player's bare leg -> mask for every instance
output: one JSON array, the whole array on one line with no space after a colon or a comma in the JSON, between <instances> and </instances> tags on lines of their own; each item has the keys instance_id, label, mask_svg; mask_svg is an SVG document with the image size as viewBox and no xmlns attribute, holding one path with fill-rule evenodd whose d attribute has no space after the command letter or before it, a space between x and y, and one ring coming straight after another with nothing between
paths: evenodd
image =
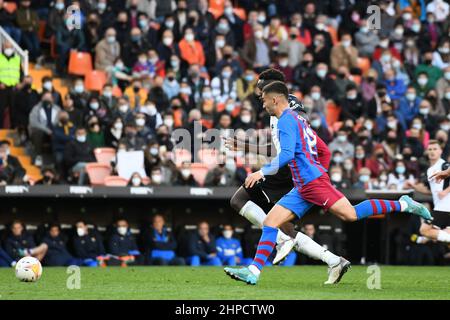
<instances>
[{"instance_id":1,"label":"player's bare leg","mask_svg":"<svg viewBox=\"0 0 450 320\"><path fill-rule=\"evenodd\" d=\"M424 223L422 223L419 231L421 235L427 238L432 240L446 243L450 243L450 226L445 229L441 229L438 227L430 224Z\"/></svg>"}]
</instances>

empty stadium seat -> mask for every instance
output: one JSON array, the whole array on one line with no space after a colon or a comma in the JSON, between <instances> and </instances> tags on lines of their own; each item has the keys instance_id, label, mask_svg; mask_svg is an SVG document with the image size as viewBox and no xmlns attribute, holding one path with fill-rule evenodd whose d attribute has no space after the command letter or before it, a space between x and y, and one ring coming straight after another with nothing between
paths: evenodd
<instances>
[{"instance_id":1,"label":"empty stadium seat","mask_svg":"<svg viewBox=\"0 0 450 320\"><path fill-rule=\"evenodd\" d=\"M128 181L125 179L119 176L107 176L104 180L104 184L105 186L118 187L123 187L128 185Z\"/></svg>"},{"instance_id":2,"label":"empty stadium seat","mask_svg":"<svg viewBox=\"0 0 450 320\"><path fill-rule=\"evenodd\" d=\"M86 171L89 177L92 186L98 185L96 186L104 185L105 178L109 176L110 176L111 171L111 167L109 164L97 163L88 163L86 166Z\"/></svg>"},{"instance_id":3,"label":"empty stadium seat","mask_svg":"<svg viewBox=\"0 0 450 320\"><path fill-rule=\"evenodd\" d=\"M192 174L194 178L200 186L204 186L206 176L209 170L209 167L206 165L202 163L192 163L191 166L191 174Z\"/></svg>"},{"instance_id":4,"label":"empty stadium seat","mask_svg":"<svg viewBox=\"0 0 450 320\"><path fill-rule=\"evenodd\" d=\"M80 52L73 50L72 49L69 56L69 60L68 73L71 74L82 76L84 76L93 70L92 63L92 58L90 53L84 52Z\"/></svg>"},{"instance_id":5,"label":"empty stadium seat","mask_svg":"<svg viewBox=\"0 0 450 320\"><path fill-rule=\"evenodd\" d=\"M94 154L98 163L102 163L109 164L112 162L110 161L114 161L116 156L116 150L113 148L98 148L94 149Z\"/></svg>"},{"instance_id":6,"label":"empty stadium seat","mask_svg":"<svg viewBox=\"0 0 450 320\"><path fill-rule=\"evenodd\" d=\"M173 156L173 160L176 165L180 167L183 162L188 162L190 163L192 158L191 153L189 150L183 149L174 149Z\"/></svg>"},{"instance_id":7,"label":"empty stadium seat","mask_svg":"<svg viewBox=\"0 0 450 320\"><path fill-rule=\"evenodd\" d=\"M107 76L105 72L104 71L96 70L92 70L85 75L85 88L88 90L98 91L102 91L103 87L107 81Z\"/></svg>"},{"instance_id":8,"label":"empty stadium seat","mask_svg":"<svg viewBox=\"0 0 450 320\"><path fill-rule=\"evenodd\" d=\"M341 108L337 106L333 103L331 103L327 105L326 118L327 124L330 126L332 126L335 122L339 120L341 109Z\"/></svg>"}]
</instances>

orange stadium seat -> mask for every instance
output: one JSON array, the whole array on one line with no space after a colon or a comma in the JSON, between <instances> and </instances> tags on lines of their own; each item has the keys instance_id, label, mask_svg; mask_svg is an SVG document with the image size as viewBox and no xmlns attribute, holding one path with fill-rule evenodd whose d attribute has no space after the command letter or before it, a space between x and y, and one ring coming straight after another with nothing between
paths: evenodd
<instances>
[{"instance_id":1,"label":"orange stadium seat","mask_svg":"<svg viewBox=\"0 0 450 320\"><path fill-rule=\"evenodd\" d=\"M104 185L104 181L106 177L110 176L111 171L111 167L109 164L97 163L88 163L86 166L86 171L89 177L92 186L93 185L98 185L96 186Z\"/></svg>"},{"instance_id":2,"label":"orange stadium seat","mask_svg":"<svg viewBox=\"0 0 450 320\"><path fill-rule=\"evenodd\" d=\"M200 186L204 186L206 176L209 170L209 167L206 165L202 163L192 163L191 166L191 172L194 178Z\"/></svg>"},{"instance_id":3,"label":"orange stadium seat","mask_svg":"<svg viewBox=\"0 0 450 320\"><path fill-rule=\"evenodd\" d=\"M107 76L105 72L104 71L96 70L92 70L85 75L85 87L87 90L98 91L102 91L103 87L107 81Z\"/></svg>"},{"instance_id":4,"label":"orange stadium seat","mask_svg":"<svg viewBox=\"0 0 450 320\"><path fill-rule=\"evenodd\" d=\"M97 148L94 150L94 154L98 163L102 163L109 164L112 162L110 161L114 161L116 156L116 150L113 148Z\"/></svg>"},{"instance_id":5,"label":"orange stadium seat","mask_svg":"<svg viewBox=\"0 0 450 320\"><path fill-rule=\"evenodd\" d=\"M341 108L332 103L327 105L326 118L327 123L330 127L331 126L336 122L339 120L340 112L341 112Z\"/></svg>"},{"instance_id":6,"label":"orange stadium seat","mask_svg":"<svg viewBox=\"0 0 450 320\"><path fill-rule=\"evenodd\" d=\"M16 2L8 1L3 4L4 9L10 13L14 13L17 9L17 5Z\"/></svg>"},{"instance_id":7,"label":"orange stadium seat","mask_svg":"<svg viewBox=\"0 0 450 320\"><path fill-rule=\"evenodd\" d=\"M358 66L361 70L363 75L364 74L371 68L371 62L369 58L363 57L359 57L358 60Z\"/></svg>"},{"instance_id":8,"label":"orange stadium seat","mask_svg":"<svg viewBox=\"0 0 450 320\"><path fill-rule=\"evenodd\" d=\"M71 74L77 75L84 76L93 70L92 63L92 58L90 53L84 52L80 52L73 50L70 53L69 60L68 73Z\"/></svg>"},{"instance_id":9,"label":"orange stadium seat","mask_svg":"<svg viewBox=\"0 0 450 320\"><path fill-rule=\"evenodd\" d=\"M104 184L105 186L118 187L123 187L128 185L128 181L126 179L119 176L106 176L104 180Z\"/></svg>"}]
</instances>

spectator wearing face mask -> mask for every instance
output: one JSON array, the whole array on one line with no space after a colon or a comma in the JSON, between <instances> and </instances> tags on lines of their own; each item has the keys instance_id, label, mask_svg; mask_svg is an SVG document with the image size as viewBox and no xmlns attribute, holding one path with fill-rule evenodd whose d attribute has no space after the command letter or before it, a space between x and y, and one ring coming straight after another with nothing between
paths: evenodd
<instances>
[{"instance_id":1,"label":"spectator wearing face mask","mask_svg":"<svg viewBox=\"0 0 450 320\"><path fill-rule=\"evenodd\" d=\"M391 69L385 71L384 75L386 88L389 96L391 100L396 101L397 101L402 97L404 96L406 89L406 88L405 84L403 80L398 78L395 71Z\"/></svg>"},{"instance_id":2,"label":"spectator wearing face mask","mask_svg":"<svg viewBox=\"0 0 450 320\"><path fill-rule=\"evenodd\" d=\"M342 175L343 179L348 181L350 182L350 186L354 184L357 180L357 173L354 167L353 159L345 159L342 166Z\"/></svg>"},{"instance_id":3,"label":"spectator wearing face mask","mask_svg":"<svg viewBox=\"0 0 450 320\"><path fill-rule=\"evenodd\" d=\"M431 111L432 106L429 100L425 99L423 100L422 100L419 106L419 113L418 117L420 117L424 126L425 129L433 136L438 128L439 128L438 116L432 114L432 109Z\"/></svg>"},{"instance_id":4,"label":"spectator wearing face mask","mask_svg":"<svg viewBox=\"0 0 450 320\"><path fill-rule=\"evenodd\" d=\"M62 105L62 101L61 94L55 89L53 85L53 81L52 77L48 76L46 76L42 78L42 90L41 95L45 92L50 92L52 95L53 100L55 103L56 104L60 106Z\"/></svg>"},{"instance_id":5,"label":"spectator wearing face mask","mask_svg":"<svg viewBox=\"0 0 450 320\"><path fill-rule=\"evenodd\" d=\"M131 175L131 176L128 183L128 186L135 187L139 187L144 186L144 184L141 175L137 172L136 172Z\"/></svg>"},{"instance_id":6,"label":"spectator wearing face mask","mask_svg":"<svg viewBox=\"0 0 450 320\"><path fill-rule=\"evenodd\" d=\"M41 172L42 178L34 183L34 185L58 185L60 182L55 171L51 168L43 168Z\"/></svg>"},{"instance_id":7,"label":"spectator wearing face mask","mask_svg":"<svg viewBox=\"0 0 450 320\"><path fill-rule=\"evenodd\" d=\"M70 50L84 51L86 42L84 34L81 29L75 27L68 12L64 16L64 20L65 22L63 27L56 30L56 47L58 55L56 64L57 70L57 74L62 75L66 73L67 64Z\"/></svg>"},{"instance_id":8,"label":"spectator wearing face mask","mask_svg":"<svg viewBox=\"0 0 450 320\"><path fill-rule=\"evenodd\" d=\"M232 70L230 65L225 65L221 71L220 75L213 78L211 82L211 86L213 97L215 97L215 101L218 103L225 103L226 100L230 98L235 99L237 98L236 93L236 80L233 76Z\"/></svg>"},{"instance_id":9,"label":"spectator wearing face mask","mask_svg":"<svg viewBox=\"0 0 450 320\"><path fill-rule=\"evenodd\" d=\"M253 120L253 116L251 110L242 108L240 114L239 118L235 120L234 127L236 129L241 129L246 130L251 129L255 129L255 124Z\"/></svg>"},{"instance_id":10,"label":"spectator wearing face mask","mask_svg":"<svg viewBox=\"0 0 450 320\"><path fill-rule=\"evenodd\" d=\"M200 42L195 40L194 29L187 27L184 32L184 38L177 44L179 45L181 58L188 64L198 64L201 66L205 66L205 58L203 48Z\"/></svg>"},{"instance_id":11,"label":"spectator wearing face mask","mask_svg":"<svg viewBox=\"0 0 450 320\"><path fill-rule=\"evenodd\" d=\"M87 141L89 144L93 149L105 147L105 140L104 133L100 124L99 123L98 119L96 117L92 117L88 122L88 126Z\"/></svg>"},{"instance_id":12,"label":"spectator wearing face mask","mask_svg":"<svg viewBox=\"0 0 450 320\"><path fill-rule=\"evenodd\" d=\"M151 46L147 39L142 35L142 31L137 27L133 27L130 32L130 36L126 39L123 45L121 52L121 57L125 65L130 68L134 65L140 53L148 51L151 47Z\"/></svg>"},{"instance_id":13,"label":"spectator wearing face mask","mask_svg":"<svg viewBox=\"0 0 450 320\"><path fill-rule=\"evenodd\" d=\"M358 180L353 186L354 189L367 190L372 190L376 187L371 179L371 172L369 168L363 167L358 172Z\"/></svg>"},{"instance_id":14,"label":"spectator wearing face mask","mask_svg":"<svg viewBox=\"0 0 450 320\"><path fill-rule=\"evenodd\" d=\"M147 228L144 228L141 233L144 246L149 253L148 255L149 261L151 265L184 265L185 263L184 259L176 256L177 243L172 234L165 225L165 220L163 216L157 213L152 219L151 227Z\"/></svg>"},{"instance_id":15,"label":"spectator wearing face mask","mask_svg":"<svg viewBox=\"0 0 450 320\"><path fill-rule=\"evenodd\" d=\"M264 33L263 26L257 23L253 28L253 37L246 41L242 50L241 57L246 64L248 68L253 68L256 72L260 72L266 67L270 65L271 59L271 45L264 37Z\"/></svg>"},{"instance_id":16,"label":"spectator wearing face mask","mask_svg":"<svg viewBox=\"0 0 450 320\"><path fill-rule=\"evenodd\" d=\"M343 171L341 165L336 165L330 168L330 176L331 182L338 190L346 189L350 188L352 185L350 181L343 177Z\"/></svg>"},{"instance_id":17,"label":"spectator wearing face mask","mask_svg":"<svg viewBox=\"0 0 450 320\"><path fill-rule=\"evenodd\" d=\"M8 106L11 110L13 102L14 90L15 86L20 83L21 63L21 59L19 55L15 54L12 44L7 41L3 42L3 52L0 53L0 128L4 128L4 112Z\"/></svg>"},{"instance_id":18,"label":"spectator wearing face mask","mask_svg":"<svg viewBox=\"0 0 450 320\"><path fill-rule=\"evenodd\" d=\"M170 65L171 63L171 57L174 55L179 56L180 54L178 43L175 42L174 34L172 30L168 29L167 29L162 32L162 41L158 43L157 47L156 48L158 55L161 61L164 61L166 65Z\"/></svg>"},{"instance_id":19,"label":"spectator wearing face mask","mask_svg":"<svg viewBox=\"0 0 450 320\"><path fill-rule=\"evenodd\" d=\"M433 86L432 86L428 76L425 72L420 72L417 76L416 80L414 84L417 93L419 97L423 98L427 95L429 91L433 89Z\"/></svg>"},{"instance_id":20,"label":"spectator wearing face mask","mask_svg":"<svg viewBox=\"0 0 450 320\"><path fill-rule=\"evenodd\" d=\"M88 226L84 220L80 220L75 223L75 228L76 232L73 238L73 242L74 256L82 261L82 265L87 266L94 267L99 265L103 265L105 258L106 252L103 244L103 240L100 234L93 229L89 230Z\"/></svg>"},{"instance_id":21,"label":"spectator wearing face mask","mask_svg":"<svg viewBox=\"0 0 450 320\"><path fill-rule=\"evenodd\" d=\"M105 136L105 145L109 147L118 148L119 142L123 137L124 135L124 125L122 120L120 117L116 117L112 122L110 126L106 131Z\"/></svg>"},{"instance_id":22,"label":"spectator wearing face mask","mask_svg":"<svg viewBox=\"0 0 450 320\"><path fill-rule=\"evenodd\" d=\"M67 144L75 139L75 132L76 128L69 118L69 114L65 111L60 111L58 115L58 122L52 129L52 142L53 152L55 159L57 169L62 173L63 167L64 153Z\"/></svg>"},{"instance_id":23,"label":"spectator wearing face mask","mask_svg":"<svg viewBox=\"0 0 450 320\"><path fill-rule=\"evenodd\" d=\"M90 93L86 90L84 86L84 82L83 78L77 77L79 78L76 78L70 91L70 95L73 100L75 108L81 110L85 110L87 106L90 95Z\"/></svg>"},{"instance_id":24,"label":"spectator wearing face mask","mask_svg":"<svg viewBox=\"0 0 450 320\"><path fill-rule=\"evenodd\" d=\"M180 85L176 78L175 74L172 70L168 69L167 74L165 80L164 78L163 89L169 100L170 99L171 99L179 94L180 90Z\"/></svg>"},{"instance_id":25,"label":"spectator wearing face mask","mask_svg":"<svg viewBox=\"0 0 450 320\"><path fill-rule=\"evenodd\" d=\"M29 118L29 126L30 136L34 146L35 150L36 156L42 156L43 152L43 146L46 141L51 141L52 131L54 127L58 121L58 115L60 111L60 107L54 104L53 102L51 93L48 92L43 94L41 100L38 104L34 106L30 113Z\"/></svg>"},{"instance_id":26,"label":"spectator wearing face mask","mask_svg":"<svg viewBox=\"0 0 450 320\"><path fill-rule=\"evenodd\" d=\"M302 62L303 55L306 49L305 45L298 39L299 34L299 30L294 26L289 27L289 38L285 40L281 41L278 50L279 53L283 53L287 54L288 62L288 66L293 69L300 63Z\"/></svg>"},{"instance_id":27,"label":"spectator wearing face mask","mask_svg":"<svg viewBox=\"0 0 450 320\"><path fill-rule=\"evenodd\" d=\"M68 170L74 175L78 176L78 184L82 186L85 182L86 174L85 168L87 163L96 162L92 147L87 141L87 134L86 129L82 128L77 128L75 135L75 140L68 142L64 151L64 162Z\"/></svg>"},{"instance_id":28,"label":"spectator wearing face mask","mask_svg":"<svg viewBox=\"0 0 450 320\"><path fill-rule=\"evenodd\" d=\"M177 172L174 183L174 185L181 186L190 186L194 187L198 186L198 184L194 178L194 176L192 175L190 162L183 162L181 166Z\"/></svg>"},{"instance_id":29,"label":"spectator wearing face mask","mask_svg":"<svg viewBox=\"0 0 450 320\"><path fill-rule=\"evenodd\" d=\"M164 177L161 167L153 167L151 170L151 185L154 186L163 186L168 184Z\"/></svg>"},{"instance_id":30,"label":"spectator wearing face mask","mask_svg":"<svg viewBox=\"0 0 450 320\"><path fill-rule=\"evenodd\" d=\"M2 185L11 184L23 184L24 181L25 171L20 163L18 159L10 154L10 145L9 141L0 141L0 182Z\"/></svg>"},{"instance_id":31,"label":"spectator wearing face mask","mask_svg":"<svg viewBox=\"0 0 450 320\"><path fill-rule=\"evenodd\" d=\"M113 233L110 238L108 242L108 251L115 259L120 261L122 266L138 264L141 262L142 258L135 239L129 228L129 225L127 220L123 218L119 218L114 225Z\"/></svg>"},{"instance_id":32,"label":"spectator wearing face mask","mask_svg":"<svg viewBox=\"0 0 450 320\"><path fill-rule=\"evenodd\" d=\"M216 242L217 256L222 261L222 265L231 266L241 265L244 264L244 259L241 244L239 240L233 237L234 230L232 226L228 224L223 226L222 237L217 238Z\"/></svg>"},{"instance_id":33,"label":"spectator wearing face mask","mask_svg":"<svg viewBox=\"0 0 450 320\"><path fill-rule=\"evenodd\" d=\"M100 106L102 109L102 107L106 109L110 112L116 108L117 104L117 99L113 94L113 87L111 83L106 83L103 87L102 93L99 97Z\"/></svg>"},{"instance_id":34,"label":"spectator wearing face mask","mask_svg":"<svg viewBox=\"0 0 450 320\"><path fill-rule=\"evenodd\" d=\"M335 45L331 51L330 58L330 64L333 69L337 69L341 66L345 66L349 69L356 68L358 65L357 59L358 57L358 52L357 48L352 45L352 38L351 34L345 33L341 35L341 42Z\"/></svg>"},{"instance_id":35,"label":"spectator wearing face mask","mask_svg":"<svg viewBox=\"0 0 450 320\"><path fill-rule=\"evenodd\" d=\"M130 107L129 101L125 98L121 96L118 100L117 107L112 113L113 118L117 119L119 117L122 121L124 123L128 123L134 120L134 116Z\"/></svg>"},{"instance_id":36,"label":"spectator wearing face mask","mask_svg":"<svg viewBox=\"0 0 450 320\"><path fill-rule=\"evenodd\" d=\"M398 60L402 61L402 57L399 51L394 47L390 41L388 36L386 35L382 35L378 44L373 53L372 58L374 61L384 62L388 62L386 57L383 61L382 56L384 55L389 56L390 60L392 57ZM389 30L393 30L393 27L392 29Z\"/></svg>"},{"instance_id":37,"label":"spectator wearing face mask","mask_svg":"<svg viewBox=\"0 0 450 320\"><path fill-rule=\"evenodd\" d=\"M304 92L309 92L313 86L319 86L321 90L322 96L326 99L336 99L336 93L337 89L334 80L330 76L328 72L328 66L323 63L319 63L315 68L315 73L309 76L305 80L303 87L301 91Z\"/></svg>"},{"instance_id":38,"label":"spectator wearing face mask","mask_svg":"<svg viewBox=\"0 0 450 320\"><path fill-rule=\"evenodd\" d=\"M430 89L435 87L436 83L443 75L443 70L437 67L432 65L433 53L432 51L428 51L423 54L422 59L422 63L417 66L414 71L414 76L417 80L417 85L421 85L419 86ZM419 82L419 77L424 79ZM418 90L418 94L421 95L419 91Z\"/></svg>"},{"instance_id":39,"label":"spectator wearing face mask","mask_svg":"<svg viewBox=\"0 0 450 320\"><path fill-rule=\"evenodd\" d=\"M369 157L366 153L363 146L361 145L357 145L355 151L355 157L354 161L355 165L355 169L358 173L361 168L365 167L369 168L369 169L373 175L372 177L376 177L379 172L378 165L374 158L373 157Z\"/></svg>"},{"instance_id":40,"label":"spectator wearing face mask","mask_svg":"<svg viewBox=\"0 0 450 320\"><path fill-rule=\"evenodd\" d=\"M387 185L390 190L391 186L395 186L396 190L404 190L409 188L409 186L408 182L411 184L415 184L415 180L412 174L409 173L406 168L405 163L401 160L397 160L394 164L394 172L390 173L388 177Z\"/></svg>"},{"instance_id":41,"label":"spectator wearing face mask","mask_svg":"<svg viewBox=\"0 0 450 320\"><path fill-rule=\"evenodd\" d=\"M112 70L115 60L120 57L121 53L120 49L120 45L116 38L116 32L114 28L108 28L106 31L103 39L99 41L95 47L95 68L99 70L108 71Z\"/></svg>"},{"instance_id":42,"label":"spectator wearing face mask","mask_svg":"<svg viewBox=\"0 0 450 320\"><path fill-rule=\"evenodd\" d=\"M111 121L111 112L105 106L101 104L98 96L96 95L92 95L88 100L87 107L84 111L84 123L89 124L89 120L94 117L95 117L97 121L102 127L109 124Z\"/></svg>"},{"instance_id":43,"label":"spectator wearing face mask","mask_svg":"<svg viewBox=\"0 0 450 320\"><path fill-rule=\"evenodd\" d=\"M332 153L333 153L338 150L342 151L343 156L343 160L347 158L353 158L355 152L354 145L348 141L348 133L344 129L340 129L337 133L336 138L329 144L329 148Z\"/></svg>"},{"instance_id":44,"label":"spectator wearing face mask","mask_svg":"<svg viewBox=\"0 0 450 320\"><path fill-rule=\"evenodd\" d=\"M322 117L318 113L314 112L312 112L310 118L310 122L311 126L319 137L327 144L331 141L332 138L328 130L324 125Z\"/></svg>"},{"instance_id":45,"label":"spectator wearing face mask","mask_svg":"<svg viewBox=\"0 0 450 320\"><path fill-rule=\"evenodd\" d=\"M237 98L241 101L243 101L248 97L253 94L254 91L256 86L257 81L255 73L251 70L246 70L244 74L238 79L237 80L236 84L237 94Z\"/></svg>"},{"instance_id":46,"label":"spectator wearing face mask","mask_svg":"<svg viewBox=\"0 0 450 320\"><path fill-rule=\"evenodd\" d=\"M398 111L406 122L407 125L409 125L414 117L416 117L419 113L419 106L421 102L421 98L417 96L415 87L411 85L407 89L406 93L404 97L400 98L399 102Z\"/></svg>"},{"instance_id":47,"label":"spectator wearing face mask","mask_svg":"<svg viewBox=\"0 0 450 320\"><path fill-rule=\"evenodd\" d=\"M283 73L285 77L285 81L288 83L292 83L293 77L293 68L289 66L289 61L288 54L286 53L279 53L277 58L277 62L275 65L275 69L279 70Z\"/></svg>"},{"instance_id":48,"label":"spectator wearing face mask","mask_svg":"<svg viewBox=\"0 0 450 320\"><path fill-rule=\"evenodd\" d=\"M379 44L379 39L378 35L369 28L366 20L361 20L360 26L359 30L355 34L355 45L360 55L360 56L368 58L372 56L375 50L377 42Z\"/></svg>"},{"instance_id":49,"label":"spectator wearing face mask","mask_svg":"<svg viewBox=\"0 0 450 320\"><path fill-rule=\"evenodd\" d=\"M436 89L438 97L442 102L442 104L448 106L448 105L450 101L450 66L449 66L444 69L443 68L444 74L444 76L439 79L436 84ZM445 110L447 111L446 114L448 114L450 109L446 107Z\"/></svg>"}]
</instances>

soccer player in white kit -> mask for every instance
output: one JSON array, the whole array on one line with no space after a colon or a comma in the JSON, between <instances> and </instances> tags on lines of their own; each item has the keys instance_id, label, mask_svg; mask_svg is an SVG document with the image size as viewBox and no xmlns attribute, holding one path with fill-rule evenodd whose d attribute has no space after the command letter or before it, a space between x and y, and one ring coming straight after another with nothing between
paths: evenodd
<instances>
[{"instance_id":1,"label":"soccer player in white kit","mask_svg":"<svg viewBox=\"0 0 450 320\"><path fill-rule=\"evenodd\" d=\"M450 243L450 175L443 179L436 179L436 176L443 171L448 171L450 166L445 160L441 158L443 150L437 140L430 140L427 150L428 157L430 162L430 166L427 171L428 186L422 183L416 184L410 184L410 186L420 193L432 194L434 207L433 210L433 215L434 219L432 224L428 221L421 222L420 233L422 236L432 240L446 243Z\"/></svg>"}]
</instances>

